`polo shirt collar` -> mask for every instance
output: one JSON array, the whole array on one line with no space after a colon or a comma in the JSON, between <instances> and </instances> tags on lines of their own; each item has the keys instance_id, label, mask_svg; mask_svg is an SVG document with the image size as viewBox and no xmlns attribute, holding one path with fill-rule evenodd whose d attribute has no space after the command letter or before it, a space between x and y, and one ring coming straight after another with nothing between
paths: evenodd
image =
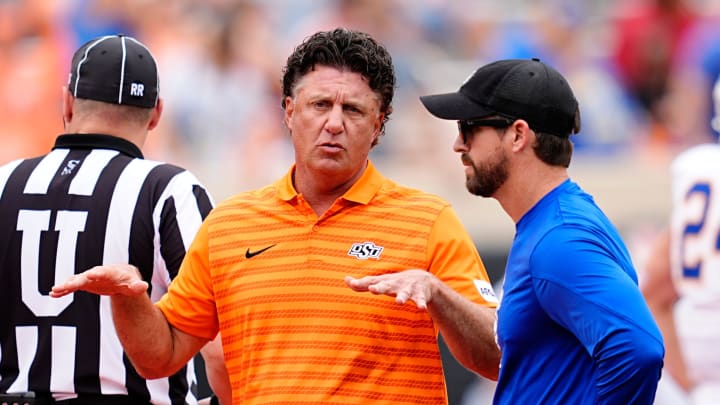
<instances>
[{"instance_id":1,"label":"polo shirt collar","mask_svg":"<svg viewBox=\"0 0 720 405\"><path fill-rule=\"evenodd\" d=\"M363 204L369 203L373 197L377 194L386 178L376 169L371 160L368 160L367 166L360 178L353 185L342 197L346 200ZM295 163L285 175L274 184L278 192L278 197L285 201L289 201L296 197L298 193L294 188L292 181L293 174L296 168Z\"/></svg>"}]
</instances>

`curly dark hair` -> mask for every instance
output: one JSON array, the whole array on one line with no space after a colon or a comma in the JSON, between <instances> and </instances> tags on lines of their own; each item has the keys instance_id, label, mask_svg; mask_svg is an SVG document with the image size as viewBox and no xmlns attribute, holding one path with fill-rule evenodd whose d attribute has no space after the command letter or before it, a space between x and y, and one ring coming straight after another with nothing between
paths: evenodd
<instances>
[{"instance_id":1,"label":"curly dark hair","mask_svg":"<svg viewBox=\"0 0 720 405\"><path fill-rule=\"evenodd\" d=\"M380 130L380 135L384 135L385 125L392 112L392 103L396 82L396 78L391 56L385 47L379 43L369 35L365 33L344 28L337 28L331 31L323 31L315 33L298 46L288 58L286 65L283 69L283 85L282 106L284 110L286 97L292 97L297 82L317 65L346 69L360 74L367 79L371 89L377 93L381 101L380 111L385 115Z\"/></svg>"}]
</instances>

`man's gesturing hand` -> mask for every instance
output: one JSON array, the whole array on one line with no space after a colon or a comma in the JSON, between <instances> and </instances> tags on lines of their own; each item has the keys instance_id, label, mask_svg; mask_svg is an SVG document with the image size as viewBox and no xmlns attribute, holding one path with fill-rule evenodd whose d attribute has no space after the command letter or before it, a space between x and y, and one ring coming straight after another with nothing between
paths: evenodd
<instances>
[{"instance_id":1,"label":"man's gesturing hand","mask_svg":"<svg viewBox=\"0 0 720 405\"><path fill-rule=\"evenodd\" d=\"M71 276L64 282L53 286L49 296L58 298L74 292L82 290L100 295L124 295L131 296L145 293L149 284L143 281L137 268L130 265L108 265L104 266L96 266L82 273Z\"/></svg>"},{"instance_id":2,"label":"man's gesturing hand","mask_svg":"<svg viewBox=\"0 0 720 405\"><path fill-rule=\"evenodd\" d=\"M400 272L387 274L376 276L368 276L357 279L349 276L345 277L346 284L355 291L362 292L368 291L377 294L383 294L396 297L396 302L404 304L409 300L413 300L419 309L427 309L427 303L432 300L433 282L436 280L433 275L424 270L407 270Z\"/></svg>"}]
</instances>

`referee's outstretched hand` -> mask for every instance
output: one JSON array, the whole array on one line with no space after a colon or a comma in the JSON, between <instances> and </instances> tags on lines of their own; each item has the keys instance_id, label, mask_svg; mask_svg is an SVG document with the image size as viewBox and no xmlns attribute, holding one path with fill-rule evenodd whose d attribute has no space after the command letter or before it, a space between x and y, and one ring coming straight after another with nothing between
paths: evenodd
<instances>
[{"instance_id":1,"label":"referee's outstretched hand","mask_svg":"<svg viewBox=\"0 0 720 405\"><path fill-rule=\"evenodd\" d=\"M142 280L139 271L136 267L125 264L120 265L114 265L96 266L82 273L71 276L64 282L53 286L49 296L58 298L74 292L82 290L100 295L124 295L131 296L145 294L149 284Z\"/></svg>"},{"instance_id":2,"label":"referee's outstretched hand","mask_svg":"<svg viewBox=\"0 0 720 405\"><path fill-rule=\"evenodd\" d=\"M346 284L352 289L359 292L367 291L376 294L382 294L394 297L399 304L404 304L409 300L414 301L417 307L421 309L427 309L427 303L432 299L433 284L435 277L427 271L416 269L374 276L368 276L357 279L349 276L345 277Z\"/></svg>"}]
</instances>

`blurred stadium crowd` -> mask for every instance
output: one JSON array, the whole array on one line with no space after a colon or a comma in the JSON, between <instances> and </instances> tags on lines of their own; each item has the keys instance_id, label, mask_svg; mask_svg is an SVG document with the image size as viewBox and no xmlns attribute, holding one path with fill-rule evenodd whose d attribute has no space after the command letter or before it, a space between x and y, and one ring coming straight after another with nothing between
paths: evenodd
<instances>
[{"instance_id":1,"label":"blurred stadium crowd","mask_svg":"<svg viewBox=\"0 0 720 405\"><path fill-rule=\"evenodd\" d=\"M382 145L374 153L377 161L426 166L458 175L457 158L449 151L454 129L432 119L420 106L416 96L430 92L454 90L459 78L467 77L475 67L493 59L538 57L555 66L569 78L580 100L584 128L575 141L579 152L604 156L626 153L662 153L709 139L710 84L720 70L719 1L710 0L626 0L620 1L530 0L376 0L170 0L1 0L0 5L0 133L3 145L0 161L43 152L61 130L58 88L65 82L72 48L101 33L128 33L148 43L160 63L162 94L167 102L163 125L152 137L147 155L186 164L206 180L218 197L268 182L284 172L291 157L282 123L279 93L281 68L293 45L315 30L344 26L365 30L380 39L394 54L399 80L394 112Z\"/></svg>"},{"instance_id":2,"label":"blurred stadium crowd","mask_svg":"<svg viewBox=\"0 0 720 405\"><path fill-rule=\"evenodd\" d=\"M208 187L216 200L273 181L287 170L293 157L280 106L281 69L293 46L312 32L342 26L367 31L386 45L394 57L399 81L392 115L384 138L372 154L374 161L390 178L437 193L451 201L478 241L479 250L485 259L504 255L515 228L493 202L472 197L465 190L462 168L451 147L456 131L453 123L432 118L419 103L418 95L456 90L457 83L479 66L495 59L539 57L566 75L578 96L583 119L583 129L575 139L576 153L570 172L590 191L634 246L636 237L664 222L670 209L666 167L673 155L691 145L716 139L708 123L712 115L711 88L720 71L720 0L190 0L0 0L0 162L45 153L62 130L59 89L66 83L71 54L78 45L101 33L127 33L149 45L158 61L165 109L160 127L151 133L145 156L188 166ZM488 266L491 276L504 265L501 260Z\"/></svg>"}]
</instances>

